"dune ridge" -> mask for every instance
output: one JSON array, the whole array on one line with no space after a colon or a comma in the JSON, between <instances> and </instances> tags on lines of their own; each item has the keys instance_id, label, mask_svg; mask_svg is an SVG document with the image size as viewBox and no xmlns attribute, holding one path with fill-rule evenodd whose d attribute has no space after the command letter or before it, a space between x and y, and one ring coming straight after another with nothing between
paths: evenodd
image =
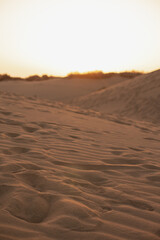
<instances>
[{"instance_id":1,"label":"dune ridge","mask_svg":"<svg viewBox=\"0 0 160 240\"><path fill-rule=\"evenodd\" d=\"M113 86L107 87L97 91L95 91L85 96L73 100L72 104L80 106L83 108L91 109L99 111L103 114L114 114L136 119L138 120L153 121L159 123L160 115L160 70L147 74L142 75L130 80L123 82L123 81L118 84L114 84Z\"/></svg>"}]
</instances>

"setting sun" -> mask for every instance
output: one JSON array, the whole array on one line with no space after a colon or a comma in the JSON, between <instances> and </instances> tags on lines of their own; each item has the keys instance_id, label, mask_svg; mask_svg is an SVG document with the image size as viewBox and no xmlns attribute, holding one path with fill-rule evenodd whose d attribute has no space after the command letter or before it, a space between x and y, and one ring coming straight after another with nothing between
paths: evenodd
<instances>
[{"instance_id":1,"label":"setting sun","mask_svg":"<svg viewBox=\"0 0 160 240\"><path fill-rule=\"evenodd\" d=\"M0 45L0 55L1 73L8 73L12 75L25 76L32 74L43 74L43 73L59 75L64 75L70 72L82 72L98 70L109 71L138 70L147 71L155 69L159 67L160 59L160 32L159 28L160 18L160 2L157 0L97 0L40 0L0 0L0 28L1 32Z\"/></svg>"}]
</instances>

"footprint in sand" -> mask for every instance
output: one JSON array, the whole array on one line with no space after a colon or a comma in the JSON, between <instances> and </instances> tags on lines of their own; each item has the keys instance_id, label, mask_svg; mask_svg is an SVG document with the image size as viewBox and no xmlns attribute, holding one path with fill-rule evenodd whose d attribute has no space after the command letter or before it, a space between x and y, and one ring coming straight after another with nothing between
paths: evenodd
<instances>
[{"instance_id":1,"label":"footprint in sand","mask_svg":"<svg viewBox=\"0 0 160 240\"><path fill-rule=\"evenodd\" d=\"M39 172L35 172L35 171L30 170L19 174L17 174L17 177L21 178L21 180L36 190L40 191L41 192L46 191L50 186L50 182L43 176L41 176Z\"/></svg>"},{"instance_id":2,"label":"footprint in sand","mask_svg":"<svg viewBox=\"0 0 160 240\"><path fill-rule=\"evenodd\" d=\"M31 150L29 148L19 147L13 147L11 148L10 149L10 150L12 153L21 154L29 152Z\"/></svg>"},{"instance_id":3,"label":"footprint in sand","mask_svg":"<svg viewBox=\"0 0 160 240\"><path fill-rule=\"evenodd\" d=\"M17 133L13 133L9 132L7 133L6 134L6 135L12 138L15 138L21 135Z\"/></svg>"},{"instance_id":4,"label":"footprint in sand","mask_svg":"<svg viewBox=\"0 0 160 240\"><path fill-rule=\"evenodd\" d=\"M2 152L7 155L18 154L24 154L30 151L30 149L22 147L13 147L9 149L3 149Z\"/></svg>"},{"instance_id":5,"label":"footprint in sand","mask_svg":"<svg viewBox=\"0 0 160 240\"><path fill-rule=\"evenodd\" d=\"M7 111L0 111L0 115L1 114L8 116L12 114L11 112Z\"/></svg>"},{"instance_id":6,"label":"footprint in sand","mask_svg":"<svg viewBox=\"0 0 160 240\"><path fill-rule=\"evenodd\" d=\"M15 194L9 202L9 203L6 209L10 214L16 217L24 220L30 223L39 223L43 221L47 216L49 211L50 204L49 203L46 199L41 196L37 195L33 193L26 193L22 192L22 193Z\"/></svg>"},{"instance_id":7,"label":"footprint in sand","mask_svg":"<svg viewBox=\"0 0 160 240\"><path fill-rule=\"evenodd\" d=\"M38 128L28 126L24 126L22 127L26 132L31 133L32 133L38 130Z\"/></svg>"},{"instance_id":8,"label":"footprint in sand","mask_svg":"<svg viewBox=\"0 0 160 240\"><path fill-rule=\"evenodd\" d=\"M123 151L112 151L110 152L114 155L122 155L123 153Z\"/></svg>"}]
</instances>

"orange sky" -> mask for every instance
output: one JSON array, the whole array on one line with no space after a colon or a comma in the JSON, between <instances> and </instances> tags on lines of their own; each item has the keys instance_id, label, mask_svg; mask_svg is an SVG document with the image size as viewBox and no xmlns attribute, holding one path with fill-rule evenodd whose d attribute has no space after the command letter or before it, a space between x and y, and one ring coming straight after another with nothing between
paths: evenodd
<instances>
[{"instance_id":1,"label":"orange sky","mask_svg":"<svg viewBox=\"0 0 160 240\"><path fill-rule=\"evenodd\" d=\"M1 35L0 40L0 73L7 73L14 76L26 76L34 74L40 74L64 75L68 73L77 71L82 72L98 70L102 70L106 72L114 71L135 70L151 71L160 68L160 0L0 0L0 31Z\"/></svg>"}]
</instances>

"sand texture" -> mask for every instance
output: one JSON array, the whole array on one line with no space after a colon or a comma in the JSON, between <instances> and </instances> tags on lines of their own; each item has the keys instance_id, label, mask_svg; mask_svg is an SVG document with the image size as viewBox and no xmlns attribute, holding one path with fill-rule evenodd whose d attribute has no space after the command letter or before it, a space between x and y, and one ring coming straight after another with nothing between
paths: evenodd
<instances>
[{"instance_id":1,"label":"sand texture","mask_svg":"<svg viewBox=\"0 0 160 240\"><path fill-rule=\"evenodd\" d=\"M51 93L51 81L47 87L46 83L20 83L20 88L16 93L16 89L10 87L14 83L6 82L0 83L0 240L108 240L160 240L160 103L160 71L141 76L131 80L122 79L108 80L108 85L103 81L92 83L88 80L85 84L76 79L74 84L70 81L71 90L67 89L65 79L58 83L57 89L53 83L55 93L59 99L54 98ZM32 87L29 93L29 86L36 86L45 85L45 94L39 93ZM65 100L62 93L66 89ZM80 107L70 106L69 102ZM62 92L58 94L58 88Z\"/></svg>"}]
</instances>

